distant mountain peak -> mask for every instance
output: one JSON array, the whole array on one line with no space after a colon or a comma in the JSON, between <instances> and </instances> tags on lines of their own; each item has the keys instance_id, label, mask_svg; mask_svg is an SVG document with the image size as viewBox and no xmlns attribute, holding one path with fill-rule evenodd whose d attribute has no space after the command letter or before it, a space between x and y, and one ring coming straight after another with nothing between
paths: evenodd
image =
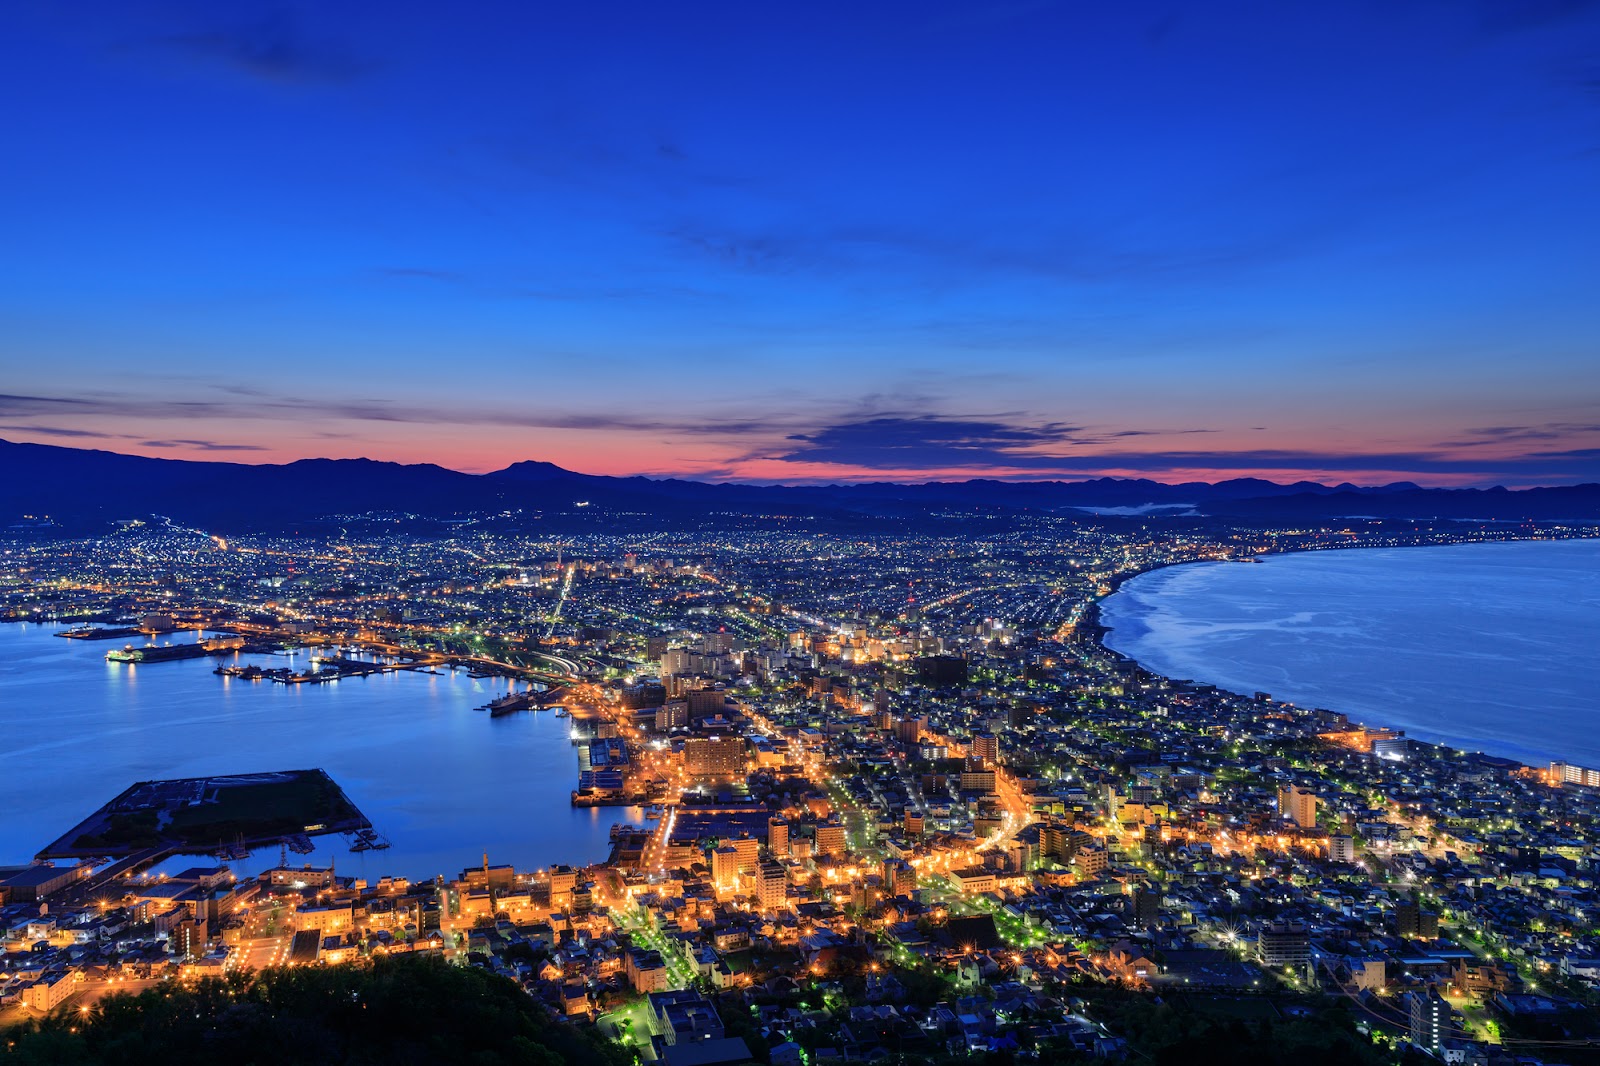
<instances>
[{"instance_id":1,"label":"distant mountain peak","mask_svg":"<svg viewBox=\"0 0 1600 1066\"><path fill-rule=\"evenodd\" d=\"M570 478L583 476L553 463L537 460L523 460L511 464L503 469L490 472L484 476L494 478L506 478L527 481L551 480L557 478Z\"/></svg>"}]
</instances>

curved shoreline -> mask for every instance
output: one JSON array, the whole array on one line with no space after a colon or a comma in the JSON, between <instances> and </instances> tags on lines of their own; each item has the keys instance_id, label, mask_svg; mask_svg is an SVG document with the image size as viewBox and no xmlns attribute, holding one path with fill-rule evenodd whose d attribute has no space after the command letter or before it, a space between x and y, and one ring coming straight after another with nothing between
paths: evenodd
<instances>
[{"instance_id":1,"label":"curved shoreline","mask_svg":"<svg viewBox=\"0 0 1600 1066\"><path fill-rule=\"evenodd\" d=\"M1237 562L1237 559L1189 559L1165 562L1113 575L1108 581L1109 591L1093 598L1085 609L1083 624L1089 634L1088 641L1094 648L1113 658L1136 664L1140 670L1169 684L1196 680L1175 678L1137 658L1110 647L1105 638L1112 629L1102 622L1101 604L1121 591L1127 581L1163 570L1205 563ZM1255 558L1270 555L1307 555L1328 551L1358 551L1461 547L1477 545L1561 541L1600 541L1600 534L1564 536L1507 536L1488 539L1446 541L1432 543L1371 545L1357 544L1310 547L1270 548L1254 553ZM1406 737L1410 744L1462 755L1485 755L1498 761L1543 773L1549 765L1530 764L1520 757L1493 755L1486 751L1461 748L1448 741L1429 741L1412 736L1407 728L1356 720L1337 708L1310 708L1273 698L1267 706L1307 715L1313 710L1327 710L1346 715L1354 726L1374 730L1390 729ZM1199 682L1238 700L1251 700L1250 696L1223 685Z\"/></svg>"}]
</instances>

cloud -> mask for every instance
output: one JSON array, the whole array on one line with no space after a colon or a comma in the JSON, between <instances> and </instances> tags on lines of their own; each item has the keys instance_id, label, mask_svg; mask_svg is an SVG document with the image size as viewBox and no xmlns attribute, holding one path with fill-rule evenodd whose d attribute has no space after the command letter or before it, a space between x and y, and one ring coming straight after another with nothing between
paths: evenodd
<instances>
[{"instance_id":1,"label":"cloud","mask_svg":"<svg viewBox=\"0 0 1600 1066\"><path fill-rule=\"evenodd\" d=\"M784 422L766 418L737 418L657 419L578 411L545 412L506 408L412 406L374 398L310 398L273 395L248 386L217 385L215 390L226 395L220 399L168 399L112 394L65 397L0 393L0 417L44 415L172 422L203 420L265 420L280 423L372 422L429 425L490 425L571 430L618 431L645 431L702 436L738 436L783 432ZM200 447L207 443L175 438L160 438L147 444L153 447L188 445Z\"/></svg>"},{"instance_id":2,"label":"cloud","mask_svg":"<svg viewBox=\"0 0 1600 1066\"><path fill-rule=\"evenodd\" d=\"M199 61L217 65L262 80L279 83L340 84L354 80L372 69L372 64L357 57L347 46L333 39L309 37L292 10L279 7L254 20L221 27L169 34L155 39L151 44L180 52Z\"/></svg>"},{"instance_id":3,"label":"cloud","mask_svg":"<svg viewBox=\"0 0 1600 1066\"><path fill-rule=\"evenodd\" d=\"M28 433L69 438L128 439L127 435L73 428L49 426L33 424L12 424L8 425L0 425L0 429Z\"/></svg>"},{"instance_id":4,"label":"cloud","mask_svg":"<svg viewBox=\"0 0 1600 1066\"><path fill-rule=\"evenodd\" d=\"M830 425L814 432L791 434L786 438L801 445L773 458L786 462L823 463L879 469L1010 468L1020 470L1060 470L1085 462L1084 448L1102 445L1119 438L1211 432L1203 429L1159 430L1132 429L1103 432L1058 422L1028 424L992 418L956 418L888 413ZM1092 456L1086 461L1092 466L1101 460Z\"/></svg>"},{"instance_id":5,"label":"cloud","mask_svg":"<svg viewBox=\"0 0 1600 1066\"><path fill-rule=\"evenodd\" d=\"M1084 476L1112 472L1135 472L1156 475L1181 471L1339 473L1387 472L1446 475L1585 478L1600 476L1600 449L1577 449L1488 458L1464 458L1433 450L1371 452L1301 449L1182 450L1128 451L1105 446L1121 439L1209 432L1203 429L1097 431L1061 423L1031 425L998 419L951 419L934 416L881 416L839 423L808 433L791 434L787 439L799 445L778 454L753 455L746 458L857 469L903 472L979 471L996 476ZM1487 432L1512 440L1517 427L1489 427Z\"/></svg>"},{"instance_id":6,"label":"cloud","mask_svg":"<svg viewBox=\"0 0 1600 1066\"><path fill-rule=\"evenodd\" d=\"M1257 235L1242 234L1220 239L1156 244L1130 239L1103 222L1045 225L1026 230L1002 226L964 234L946 219L924 225L879 222L738 228L700 220L680 222L661 231L662 238L683 252L737 272L758 275L813 274L831 279L848 275L873 280L889 274L940 287L981 285L1005 277L1074 285L1098 285L1129 281L1190 283L1214 280L1218 273L1251 269L1303 255L1309 243L1338 232L1334 220L1306 222Z\"/></svg>"},{"instance_id":7,"label":"cloud","mask_svg":"<svg viewBox=\"0 0 1600 1066\"><path fill-rule=\"evenodd\" d=\"M185 447L208 451L262 451L267 450L263 445L222 443L207 440L191 439L175 439L173 440L147 440L140 442L144 447L165 448L178 448Z\"/></svg>"},{"instance_id":8,"label":"cloud","mask_svg":"<svg viewBox=\"0 0 1600 1066\"><path fill-rule=\"evenodd\" d=\"M1437 447L1444 448L1469 448L1498 445L1519 441L1550 440L1562 440L1585 435L1600 433L1600 423L1554 422L1531 426L1502 426L1471 428L1464 431L1469 439L1442 442Z\"/></svg>"}]
</instances>

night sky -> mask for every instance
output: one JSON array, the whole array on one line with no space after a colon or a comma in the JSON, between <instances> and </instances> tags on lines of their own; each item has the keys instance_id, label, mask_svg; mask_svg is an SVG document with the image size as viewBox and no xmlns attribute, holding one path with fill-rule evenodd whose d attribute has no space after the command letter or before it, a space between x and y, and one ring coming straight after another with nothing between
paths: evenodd
<instances>
[{"instance_id":1,"label":"night sky","mask_svg":"<svg viewBox=\"0 0 1600 1066\"><path fill-rule=\"evenodd\" d=\"M1600 480L1600 5L1570 0L1232 4L989 2L436 4L52 3L10 3L1 39L0 438L168 456L271 463L309 456L361 456L484 471L532 457L587 471L771 480L1092 475L1525 485Z\"/></svg>"}]
</instances>

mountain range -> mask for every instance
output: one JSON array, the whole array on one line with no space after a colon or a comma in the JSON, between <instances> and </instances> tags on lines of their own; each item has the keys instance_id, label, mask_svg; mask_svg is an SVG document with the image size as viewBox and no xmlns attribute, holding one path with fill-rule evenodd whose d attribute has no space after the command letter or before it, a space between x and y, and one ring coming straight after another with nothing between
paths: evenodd
<instances>
[{"instance_id":1,"label":"mountain range","mask_svg":"<svg viewBox=\"0 0 1600 1066\"><path fill-rule=\"evenodd\" d=\"M168 459L0 440L0 526L28 526L46 517L58 528L91 531L114 521L155 515L221 532L285 530L374 512L440 520L501 511L647 515L679 519L703 514L912 517L987 509L1070 515L1178 515L1265 522L1339 518L1600 521L1600 484L1510 490L1425 488L1409 482L1367 487L1299 482L1284 484L1250 478L1171 484L1145 479L1098 478L1079 481L1007 481L981 479L904 484L888 482L789 486L581 474L547 462L523 461L491 473L469 474L430 464L407 465L364 459L308 459L279 465Z\"/></svg>"}]
</instances>

